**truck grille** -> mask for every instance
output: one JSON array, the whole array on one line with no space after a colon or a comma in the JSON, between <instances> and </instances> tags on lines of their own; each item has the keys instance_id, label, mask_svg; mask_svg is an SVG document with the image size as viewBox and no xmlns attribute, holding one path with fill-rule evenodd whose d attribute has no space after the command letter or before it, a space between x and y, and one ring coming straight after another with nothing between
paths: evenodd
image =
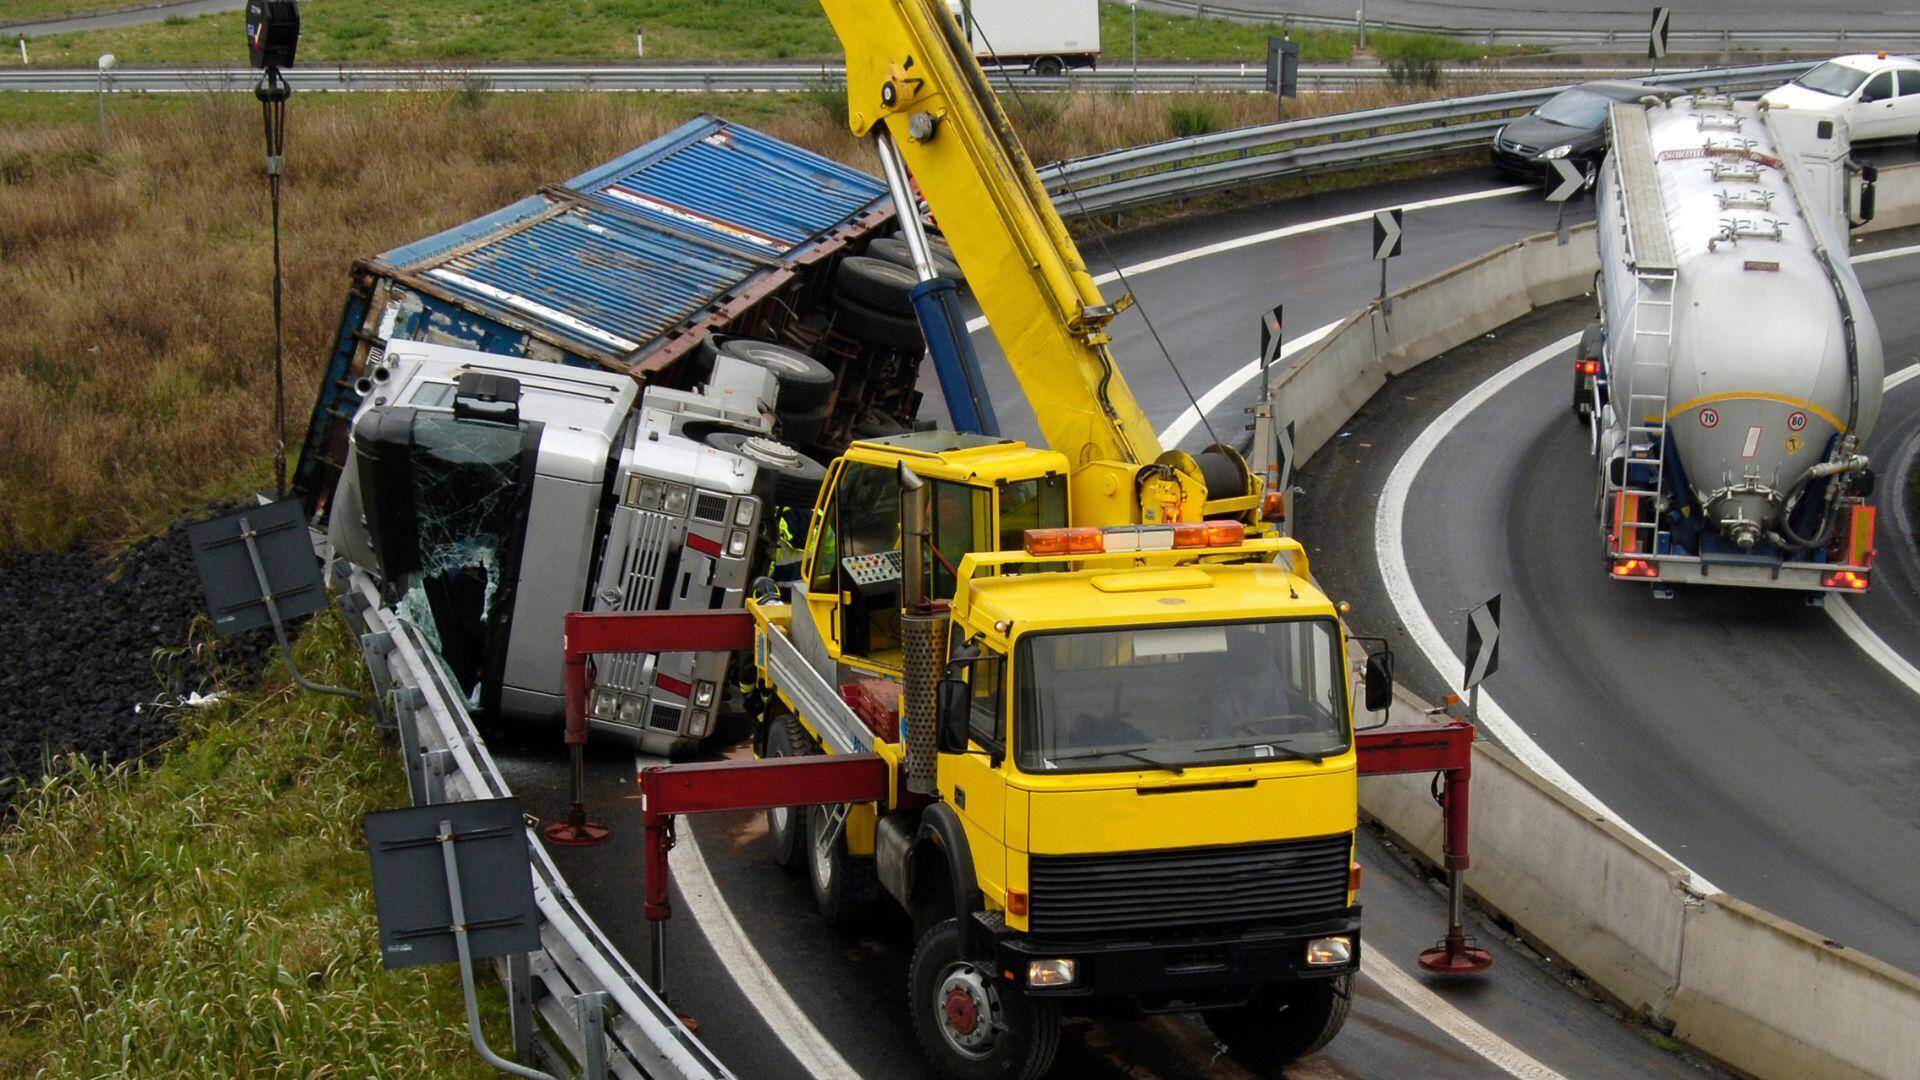
<instances>
[{"instance_id":1,"label":"truck grille","mask_svg":"<svg viewBox=\"0 0 1920 1080\"><path fill-rule=\"evenodd\" d=\"M1343 834L1320 838L1174 850L1076 856L1032 856L1030 864L1031 929L1034 934L1083 937L1139 931L1253 927L1337 912L1346 908L1351 836Z\"/></svg>"}]
</instances>

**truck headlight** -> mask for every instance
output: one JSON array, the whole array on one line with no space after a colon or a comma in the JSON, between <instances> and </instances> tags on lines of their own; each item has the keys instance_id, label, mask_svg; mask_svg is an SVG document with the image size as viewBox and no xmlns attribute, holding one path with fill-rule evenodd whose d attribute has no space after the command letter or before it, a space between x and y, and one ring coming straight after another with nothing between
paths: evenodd
<instances>
[{"instance_id":1,"label":"truck headlight","mask_svg":"<svg viewBox=\"0 0 1920 1080\"><path fill-rule=\"evenodd\" d=\"M695 684L693 699L696 706L703 708L710 706L714 700L715 690L715 683L708 681L700 681Z\"/></svg>"},{"instance_id":2,"label":"truck headlight","mask_svg":"<svg viewBox=\"0 0 1920 1080\"><path fill-rule=\"evenodd\" d=\"M1029 963L1027 973L1027 986L1037 988L1055 988L1071 985L1077 977L1077 960L1062 958L1060 959L1036 960Z\"/></svg>"},{"instance_id":3,"label":"truck headlight","mask_svg":"<svg viewBox=\"0 0 1920 1080\"><path fill-rule=\"evenodd\" d=\"M671 484L665 486L662 508L666 514L677 516L684 516L688 513L691 497L691 489L683 485Z\"/></svg>"},{"instance_id":4,"label":"truck headlight","mask_svg":"<svg viewBox=\"0 0 1920 1080\"><path fill-rule=\"evenodd\" d=\"M619 696L614 692L606 690L595 690L593 697L590 713L593 718L603 720L613 720L617 713Z\"/></svg>"},{"instance_id":5,"label":"truck headlight","mask_svg":"<svg viewBox=\"0 0 1920 1080\"><path fill-rule=\"evenodd\" d=\"M618 721L622 724L637 727L641 724L645 701L637 697L624 697L620 704L618 712Z\"/></svg>"},{"instance_id":6,"label":"truck headlight","mask_svg":"<svg viewBox=\"0 0 1920 1080\"><path fill-rule=\"evenodd\" d=\"M744 530L736 529L731 532L727 546L727 554L731 557L742 557L746 554L749 544L749 533Z\"/></svg>"},{"instance_id":7,"label":"truck headlight","mask_svg":"<svg viewBox=\"0 0 1920 1080\"><path fill-rule=\"evenodd\" d=\"M1310 966L1338 966L1350 962L1352 955L1352 942L1349 936L1333 936L1313 939L1308 942L1306 950L1306 963Z\"/></svg>"},{"instance_id":8,"label":"truck headlight","mask_svg":"<svg viewBox=\"0 0 1920 1080\"><path fill-rule=\"evenodd\" d=\"M1562 159L1568 157L1572 150L1571 144L1562 144L1538 155L1538 160L1548 161Z\"/></svg>"},{"instance_id":9,"label":"truck headlight","mask_svg":"<svg viewBox=\"0 0 1920 1080\"><path fill-rule=\"evenodd\" d=\"M747 526L751 524L757 510L757 500L750 498L741 498L736 505L733 523L737 526Z\"/></svg>"}]
</instances>

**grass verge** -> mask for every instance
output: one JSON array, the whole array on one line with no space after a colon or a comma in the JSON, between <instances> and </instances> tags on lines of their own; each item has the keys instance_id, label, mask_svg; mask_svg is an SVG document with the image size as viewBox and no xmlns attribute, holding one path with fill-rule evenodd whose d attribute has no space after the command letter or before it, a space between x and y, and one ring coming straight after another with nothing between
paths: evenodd
<instances>
[{"instance_id":1,"label":"grass verge","mask_svg":"<svg viewBox=\"0 0 1920 1080\"><path fill-rule=\"evenodd\" d=\"M256 104L246 95L126 95L109 102L109 139L101 143L86 96L0 94L0 296L8 297L10 317L0 329L0 527L0 549L108 546L154 531L188 511L261 485L270 476L272 395L269 245ZM408 94L302 95L292 104L284 208L289 435L296 447L338 317L347 271L352 261L475 217L632 148L703 111L715 111L858 167L874 169L869 148L846 134L841 94ZM1031 154L1043 161L1270 119L1271 99L1245 94L1143 95L1024 95L1009 108ZM1290 103L1290 113L1336 112L1405 99L1382 87Z\"/></svg>"},{"instance_id":2,"label":"grass verge","mask_svg":"<svg viewBox=\"0 0 1920 1080\"><path fill-rule=\"evenodd\" d=\"M276 670L264 685L200 710L181 710L182 736L152 760L106 768L70 760L59 774L15 793L16 822L0 839L0 1072L20 1076L489 1076L468 1047L457 970L450 966L387 972L381 965L360 817L368 811L407 805L405 782L367 713L348 702L293 693ZM303 666L328 682L360 682L357 654L343 625L331 614L317 618L296 648ZM505 1003L496 981L480 980L490 1041L505 1042Z\"/></svg>"},{"instance_id":3,"label":"grass verge","mask_svg":"<svg viewBox=\"0 0 1920 1080\"><path fill-rule=\"evenodd\" d=\"M837 60L842 49L816 0L417 0L402 6L379 0L330 0L303 6L300 57L303 64L440 61L577 60L614 63L636 60L635 29L644 30L648 60ZM243 62L238 12L188 18L176 16L136 26L41 37L29 44L35 65L88 65L106 51L131 64ZM1268 35L1280 29L1141 10L1139 14L1140 59L1155 61L1234 60L1263 63ZM1386 60L1410 50L1442 60L1467 61L1522 51L1510 46L1489 47L1440 35L1374 34L1371 43ZM1108 66L1122 66L1131 58L1132 28L1125 3L1101 4L1103 53ZM1295 30L1305 62L1347 61L1358 40L1351 31Z\"/></svg>"}]
</instances>

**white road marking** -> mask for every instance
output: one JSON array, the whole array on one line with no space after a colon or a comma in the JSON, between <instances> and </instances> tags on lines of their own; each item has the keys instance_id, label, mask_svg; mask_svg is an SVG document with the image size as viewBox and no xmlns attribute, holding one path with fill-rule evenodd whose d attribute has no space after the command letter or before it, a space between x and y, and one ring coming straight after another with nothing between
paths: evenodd
<instances>
[{"instance_id":1,"label":"white road marking","mask_svg":"<svg viewBox=\"0 0 1920 1080\"><path fill-rule=\"evenodd\" d=\"M1259 376L1261 361L1256 358L1236 370L1210 389L1172 421L1158 436L1164 447L1177 447L1206 414L1216 408L1235 392ZM1341 323L1337 321L1319 327L1284 345L1275 363L1277 365L1321 340Z\"/></svg>"},{"instance_id":2,"label":"white road marking","mask_svg":"<svg viewBox=\"0 0 1920 1080\"><path fill-rule=\"evenodd\" d=\"M1450 686L1456 681L1447 672L1462 670L1462 662L1419 600L1405 557L1403 532L1406 506L1414 480L1432 454L1460 422L1508 386L1574 347L1582 335L1575 333L1555 341L1487 379L1447 409L1419 435L1391 471L1376 511L1376 555L1389 598L1411 638ZM1669 859L1673 858L1584 787L1501 708L1490 692L1482 686L1479 701L1480 721L1508 750L1535 772ZM1704 894L1720 891L1688 867L1691 886Z\"/></svg>"},{"instance_id":3,"label":"white road marking","mask_svg":"<svg viewBox=\"0 0 1920 1080\"><path fill-rule=\"evenodd\" d=\"M668 856L685 905L722 964L757 1013L783 1045L810 1074L820 1080L858 1080L859 1074L838 1052L791 997L752 944L717 886L689 827Z\"/></svg>"},{"instance_id":4,"label":"white road marking","mask_svg":"<svg viewBox=\"0 0 1920 1080\"><path fill-rule=\"evenodd\" d=\"M1226 252L1353 223L1368 221L1380 210L1397 208L1410 211L1437 208L1504 197L1536 190L1532 185L1512 185L1369 209L1296 224L1208 244L1133 264L1096 276L1094 282L1100 285L1114 283L1123 274L1132 277ZM966 327L969 333L977 333L987 327L987 321L984 316L970 319Z\"/></svg>"},{"instance_id":5,"label":"white road marking","mask_svg":"<svg viewBox=\"0 0 1920 1080\"><path fill-rule=\"evenodd\" d=\"M1903 247L1865 253L1851 256L1850 261L1856 265L1910 256L1920 254L1920 245L1912 245Z\"/></svg>"},{"instance_id":6,"label":"white road marking","mask_svg":"<svg viewBox=\"0 0 1920 1080\"><path fill-rule=\"evenodd\" d=\"M1839 594L1828 596L1825 609L1832 621L1867 655L1916 694L1920 694L1920 670L1874 632ZM1910 380L1920 376L1920 364L1914 364L1887 376L1883 384L1883 391L1890 391ZM1855 263L1876 257L1891 257L1902 254L1920 254L1920 245L1856 258Z\"/></svg>"},{"instance_id":7,"label":"white road marking","mask_svg":"<svg viewBox=\"0 0 1920 1080\"><path fill-rule=\"evenodd\" d=\"M1415 1013L1508 1074L1524 1080L1560 1080L1561 1074L1528 1055L1464 1013L1375 950L1362 950L1361 973L1404 1004Z\"/></svg>"}]
</instances>

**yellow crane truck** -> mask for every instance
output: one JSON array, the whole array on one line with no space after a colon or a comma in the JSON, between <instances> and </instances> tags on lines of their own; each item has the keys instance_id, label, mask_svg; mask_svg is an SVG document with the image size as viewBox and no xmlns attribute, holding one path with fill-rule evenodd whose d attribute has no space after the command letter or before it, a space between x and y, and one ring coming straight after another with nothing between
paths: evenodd
<instances>
[{"instance_id":1,"label":"yellow crane truck","mask_svg":"<svg viewBox=\"0 0 1920 1080\"><path fill-rule=\"evenodd\" d=\"M1037 1077L1053 1060L1061 1014L1195 1012L1242 1061L1272 1068L1326 1045L1344 1022L1361 956L1356 792L1361 771L1458 770L1466 742L1393 742L1394 762L1367 769L1354 728L1354 657L1336 606L1310 582L1306 552L1268 526L1280 505L1236 452L1218 445L1195 457L1162 448L1113 361L1106 326L1129 303L1102 298L942 0L822 0L846 49L851 130L876 144L916 266L915 307L960 431L927 431L855 443L831 465L813 513L797 582L757 581L749 605L758 760L646 768L649 919L665 919L673 814L765 806L774 859L807 875L827 921L858 924L885 901L907 911L915 934L908 1001L918 1040L944 1077ZM950 279L938 278L917 210L916 182L1031 403L1048 448L995 436ZM570 671L596 650L734 647L750 640L744 621L708 637L705 616L586 616L568 626ZM1391 697L1391 655L1382 650L1365 659L1364 707L1379 711ZM601 636L589 620L656 621L653 638ZM1465 964L1457 909L1444 958ZM1449 813L1449 866L1465 866L1463 798L1458 863ZM591 682L572 681L576 712Z\"/></svg>"},{"instance_id":2,"label":"yellow crane truck","mask_svg":"<svg viewBox=\"0 0 1920 1080\"><path fill-rule=\"evenodd\" d=\"M862 920L870 902L889 897L913 916L910 1015L926 1054L949 1077L1039 1076L1052 1060L1061 1012L1195 1010L1242 1059L1274 1066L1325 1045L1345 1020L1360 949L1354 840L1357 774L1347 639L1333 604L1308 581L1306 555L1295 540L1247 535L1263 501L1257 474L1224 445L1196 457L1162 448L1113 360L1106 325L1130 303L1102 297L942 0L823 0L847 53L851 130L875 142L923 281L915 299L939 371L970 367L961 319L929 267L912 182L927 202L1029 399L1049 449L988 435L932 431L855 444L832 466L814 511L800 581L752 601L764 757L870 753L883 761L884 798L768 811L775 859L809 874L820 909L833 922ZM1370 695L1391 693L1384 657L1370 665Z\"/></svg>"}]
</instances>

